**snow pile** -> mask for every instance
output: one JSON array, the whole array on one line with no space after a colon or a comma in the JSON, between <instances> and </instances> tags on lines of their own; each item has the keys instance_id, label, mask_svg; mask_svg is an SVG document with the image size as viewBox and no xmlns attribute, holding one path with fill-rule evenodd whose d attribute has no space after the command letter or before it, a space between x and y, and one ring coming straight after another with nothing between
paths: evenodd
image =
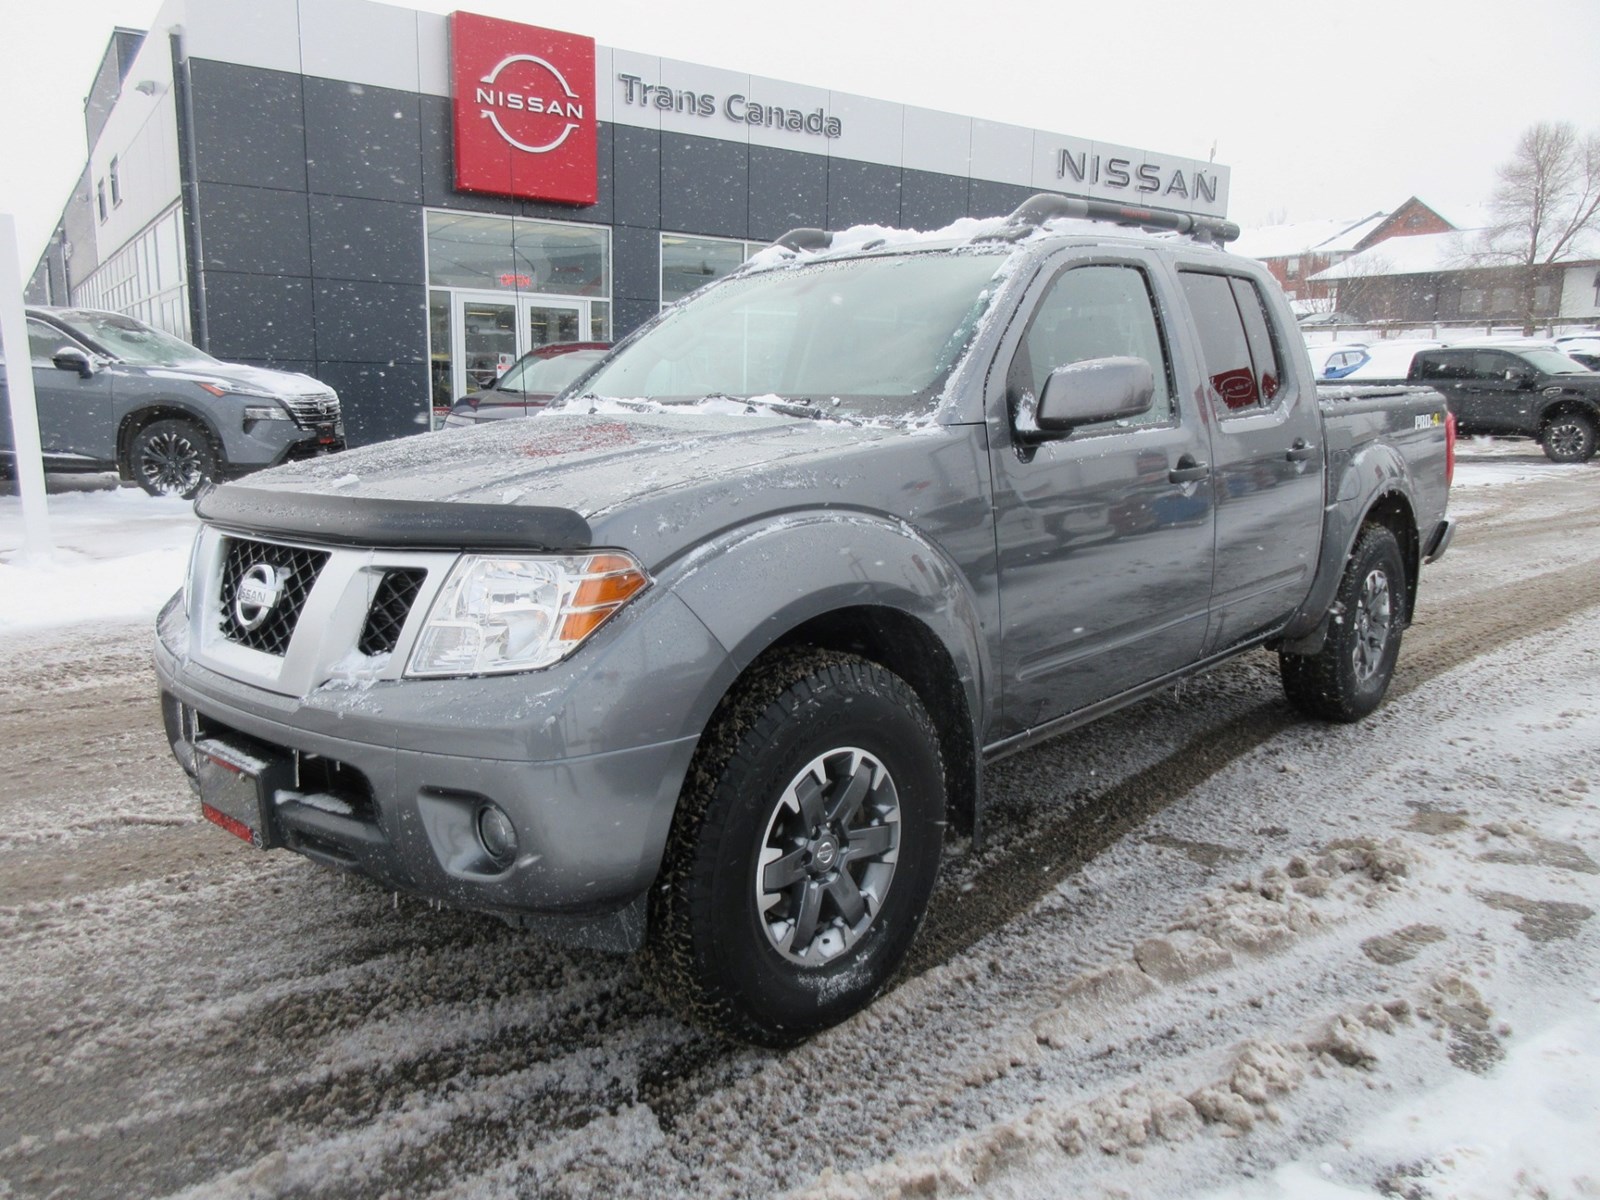
<instances>
[{"instance_id":1,"label":"snow pile","mask_svg":"<svg viewBox=\"0 0 1600 1200\"><path fill-rule=\"evenodd\" d=\"M47 500L54 555L46 560L23 555L23 520L18 496L0 496L0 635L83 622L152 619L162 604L180 587L197 521L187 500L155 498L131 487L50 495Z\"/></svg>"}]
</instances>

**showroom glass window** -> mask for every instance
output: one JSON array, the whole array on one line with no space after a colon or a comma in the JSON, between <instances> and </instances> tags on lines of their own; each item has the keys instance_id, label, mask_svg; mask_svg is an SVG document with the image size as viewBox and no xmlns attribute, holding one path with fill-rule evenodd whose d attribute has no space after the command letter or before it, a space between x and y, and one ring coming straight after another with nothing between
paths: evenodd
<instances>
[{"instance_id":1,"label":"showroom glass window","mask_svg":"<svg viewBox=\"0 0 1600 1200\"><path fill-rule=\"evenodd\" d=\"M706 284L735 270L754 253L764 247L764 243L663 232L661 236L661 266L660 293L663 306L684 298Z\"/></svg>"}]
</instances>

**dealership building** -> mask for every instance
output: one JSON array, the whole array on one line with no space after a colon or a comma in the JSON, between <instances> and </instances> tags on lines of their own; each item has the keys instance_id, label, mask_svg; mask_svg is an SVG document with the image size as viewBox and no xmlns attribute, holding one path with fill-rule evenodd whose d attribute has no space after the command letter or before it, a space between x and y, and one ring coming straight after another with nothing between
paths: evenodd
<instances>
[{"instance_id":1,"label":"dealership building","mask_svg":"<svg viewBox=\"0 0 1600 1200\"><path fill-rule=\"evenodd\" d=\"M869 224L930 229L965 216L999 216L1039 190L1110 199L1145 207L1226 215L1229 169L1215 164L596 45L589 37L460 12L445 16L359 0L168 0L150 31L116 30L85 104L88 162L28 285L29 302L117 309L182 336L221 358L307 372L339 390L352 444L381 440L426 428L431 402L472 391L527 349L556 342L613 341L791 228Z\"/></svg>"}]
</instances>

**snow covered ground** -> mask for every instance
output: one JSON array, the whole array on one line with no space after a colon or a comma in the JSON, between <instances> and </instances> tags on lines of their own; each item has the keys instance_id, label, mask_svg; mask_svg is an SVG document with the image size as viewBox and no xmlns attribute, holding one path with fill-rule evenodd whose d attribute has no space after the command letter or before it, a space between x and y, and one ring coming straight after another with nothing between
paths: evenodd
<instances>
[{"instance_id":1,"label":"snow covered ground","mask_svg":"<svg viewBox=\"0 0 1600 1200\"><path fill-rule=\"evenodd\" d=\"M18 563L18 501L0 500L0 769L0 1197L162 1195L202 1197L656 1195L1135 1197L1471 1200L1600 1197L1600 719L1600 464L1554 467L1526 443L1465 443L1451 506L1463 528L1447 558L1429 570L1390 701L1361 726L1333 728L1296 720L1279 701L1271 658L1255 655L990 770L994 810L985 847L954 846L911 968L896 988L855 1019L784 1055L718 1044L675 1023L638 983L635 963L535 943L482 917L432 911L285 855L256 855L200 822L152 723L145 660L152 615L178 584L194 525L186 506L122 490L52 496L57 562Z\"/></svg>"}]
</instances>

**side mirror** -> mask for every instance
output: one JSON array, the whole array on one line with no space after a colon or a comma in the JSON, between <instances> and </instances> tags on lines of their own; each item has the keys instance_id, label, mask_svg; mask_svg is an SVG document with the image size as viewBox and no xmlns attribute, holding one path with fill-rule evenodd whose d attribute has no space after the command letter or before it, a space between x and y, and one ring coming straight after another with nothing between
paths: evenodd
<instances>
[{"instance_id":1,"label":"side mirror","mask_svg":"<svg viewBox=\"0 0 1600 1200\"><path fill-rule=\"evenodd\" d=\"M1081 425L1133 417L1147 411L1153 401L1155 386L1152 368L1148 362L1139 358L1119 356L1088 360L1055 368L1046 381L1036 409L1035 422L1040 431L1065 432Z\"/></svg>"},{"instance_id":2,"label":"side mirror","mask_svg":"<svg viewBox=\"0 0 1600 1200\"><path fill-rule=\"evenodd\" d=\"M95 368L93 363L85 352L75 347L61 347L52 358L53 365L60 370L74 371L87 380L94 372Z\"/></svg>"}]
</instances>

